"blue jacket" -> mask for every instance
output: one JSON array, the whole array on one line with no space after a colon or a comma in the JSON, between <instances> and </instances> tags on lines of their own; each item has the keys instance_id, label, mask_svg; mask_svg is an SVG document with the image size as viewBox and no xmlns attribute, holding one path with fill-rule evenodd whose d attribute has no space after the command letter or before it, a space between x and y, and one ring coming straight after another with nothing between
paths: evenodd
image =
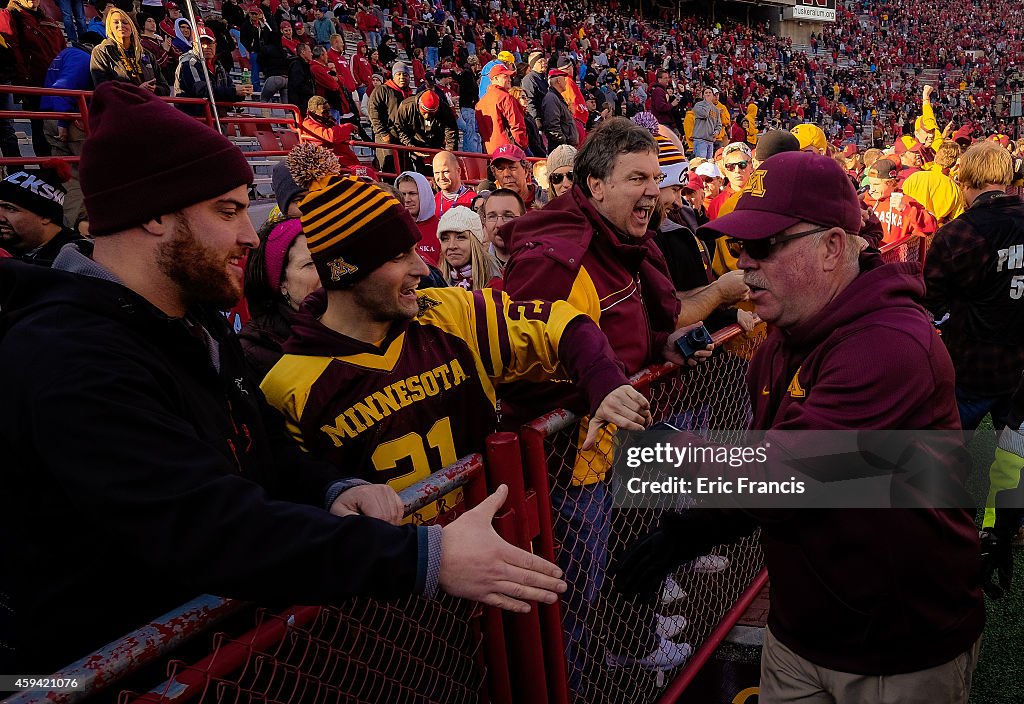
<instances>
[{"instance_id":1,"label":"blue jacket","mask_svg":"<svg viewBox=\"0 0 1024 704\"><path fill-rule=\"evenodd\" d=\"M501 63L498 59L494 59L486 64L483 68L480 77L479 90L478 99L482 99L490 84L490 79L489 74L492 68Z\"/></svg>"},{"instance_id":2,"label":"blue jacket","mask_svg":"<svg viewBox=\"0 0 1024 704\"><path fill-rule=\"evenodd\" d=\"M106 30L105 25L101 17L97 16L92 19L86 27L86 32L95 32L106 39Z\"/></svg>"},{"instance_id":3,"label":"blue jacket","mask_svg":"<svg viewBox=\"0 0 1024 704\"><path fill-rule=\"evenodd\" d=\"M76 43L60 52L50 64L44 80L44 87L71 90L91 90L93 86L90 71L90 53ZM73 98L54 96L43 96L39 108L44 111L75 112L79 110L78 101ZM60 120L61 126L66 126L68 121Z\"/></svg>"}]
</instances>

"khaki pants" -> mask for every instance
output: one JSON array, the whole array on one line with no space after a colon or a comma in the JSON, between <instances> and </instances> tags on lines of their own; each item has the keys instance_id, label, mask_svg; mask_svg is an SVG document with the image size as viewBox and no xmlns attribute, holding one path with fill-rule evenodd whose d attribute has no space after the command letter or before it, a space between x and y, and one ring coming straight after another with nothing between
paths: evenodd
<instances>
[{"instance_id":1,"label":"khaki pants","mask_svg":"<svg viewBox=\"0 0 1024 704\"><path fill-rule=\"evenodd\" d=\"M968 704L973 672L978 660L981 638L965 652L948 663L916 672L886 676L870 676L845 673L816 666L780 643L767 628L762 653L759 700L760 704Z\"/></svg>"}]
</instances>

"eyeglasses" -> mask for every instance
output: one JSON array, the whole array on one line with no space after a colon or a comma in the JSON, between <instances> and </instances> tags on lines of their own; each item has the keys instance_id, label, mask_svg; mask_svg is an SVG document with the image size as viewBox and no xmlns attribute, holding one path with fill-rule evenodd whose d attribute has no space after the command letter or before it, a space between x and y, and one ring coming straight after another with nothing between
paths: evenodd
<instances>
[{"instance_id":1,"label":"eyeglasses","mask_svg":"<svg viewBox=\"0 0 1024 704\"><path fill-rule=\"evenodd\" d=\"M503 223L508 222L519 217L520 215L509 212L500 214L496 213L491 213L485 216L485 221L491 224L497 223L499 221Z\"/></svg>"},{"instance_id":2,"label":"eyeglasses","mask_svg":"<svg viewBox=\"0 0 1024 704\"><path fill-rule=\"evenodd\" d=\"M714 182L715 181L715 177L705 176L701 176L701 179L704 184L709 184Z\"/></svg>"},{"instance_id":3,"label":"eyeglasses","mask_svg":"<svg viewBox=\"0 0 1024 704\"><path fill-rule=\"evenodd\" d=\"M739 170L740 171L745 170L749 166L750 162L746 160L723 164L726 170L735 171Z\"/></svg>"},{"instance_id":4,"label":"eyeglasses","mask_svg":"<svg viewBox=\"0 0 1024 704\"><path fill-rule=\"evenodd\" d=\"M564 179L566 179L572 183L574 180L573 172L571 171L563 174L561 173L557 173L549 175L549 180L552 185L560 185Z\"/></svg>"},{"instance_id":5,"label":"eyeglasses","mask_svg":"<svg viewBox=\"0 0 1024 704\"><path fill-rule=\"evenodd\" d=\"M788 241L831 230L833 226L824 226L806 231L784 235L780 234L765 239L747 240L732 238L726 240L727 249L731 255L738 258L745 252L752 260L763 260L769 256L774 245L783 243Z\"/></svg>"}]
</instances>

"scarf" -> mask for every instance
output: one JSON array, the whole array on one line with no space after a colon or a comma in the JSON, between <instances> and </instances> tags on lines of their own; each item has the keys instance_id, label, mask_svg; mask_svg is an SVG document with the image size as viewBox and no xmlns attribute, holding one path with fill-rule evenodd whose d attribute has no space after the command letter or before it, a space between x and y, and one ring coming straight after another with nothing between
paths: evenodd
<instances>
[{"instance_id":1,"label":"scarf","mask_svg":"<svg viewBox=\"0 0 1024 704\"><path fill-rule=\"evenodd\" d=\"M463 288L468 291L473 291L472 270L472 264L469 262L461 267L451 267L449 273L450 285Z\"/></svg>"}]
</instances>

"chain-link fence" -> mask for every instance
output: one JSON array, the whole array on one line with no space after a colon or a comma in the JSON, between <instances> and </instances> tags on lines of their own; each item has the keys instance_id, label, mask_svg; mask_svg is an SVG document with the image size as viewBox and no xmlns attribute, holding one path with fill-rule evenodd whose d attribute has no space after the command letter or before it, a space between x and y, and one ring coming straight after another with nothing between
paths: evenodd
<instances>
[{"instance_id":1,"label":"chain-link fence","mask_svg":"<svg viewBox=\"0 0 1024 704\"><path fill-rule=\"evenodd\" d=\"M675 676L760 572L763 560L755 537L685 564L670 577L658 593L630 599L616 592L606 574L611 558L658 524L658 510L614 510L611 505L611 456L624 450L629 436L613 445L610 435L599 441L599 452L579 452L580 424L573 415L561 410L528 424L522 433L529 475L536 477L539 463L550 480L555 555L571 587L560 603L569 683L575 702L654 702L667 680ZM718 442L737 442L749 424L751 410L745 380L749 359L767 334L764 325L745 335L736 326L715 336L718 348L712 359L692 369L664 365L638 374L633 384L650 398L654 419Z\"/></svg>"},{"instance_id":2,"label":"chain-link fence","mask_svg":"<svg viewBox=\"0 0 1024 704\"><path fill-rule=\"evenodd\" d=\"M21 704L47 695L47 701L115 701L121 704L136 702L267 702L296 704L474 702L511 702L502 618L496 610L441 593L434 599L411 596L389 601L361 598L324 606L251 605L210 596L202 597L61 670L60 677L82 683L78 691L27 692L9 700ZM473 454L401 492L408 518L417 523L446 523L486 496L483 457ZM454 506L445 502L464 491L466 501Z\"/></svg>"},{"instance_id":3,"label":"chain-link fence","mask_svg":"<svg viewBox=\"0 0 1024 704\"><path fill-rule=\"evenodd\" d=\"M905 262L917 262L923 265L927 248L930 243L930 239L917 235L911 235L885 245L880 250L882 256L886 263Z\"/></svg>"}]
</instances>

